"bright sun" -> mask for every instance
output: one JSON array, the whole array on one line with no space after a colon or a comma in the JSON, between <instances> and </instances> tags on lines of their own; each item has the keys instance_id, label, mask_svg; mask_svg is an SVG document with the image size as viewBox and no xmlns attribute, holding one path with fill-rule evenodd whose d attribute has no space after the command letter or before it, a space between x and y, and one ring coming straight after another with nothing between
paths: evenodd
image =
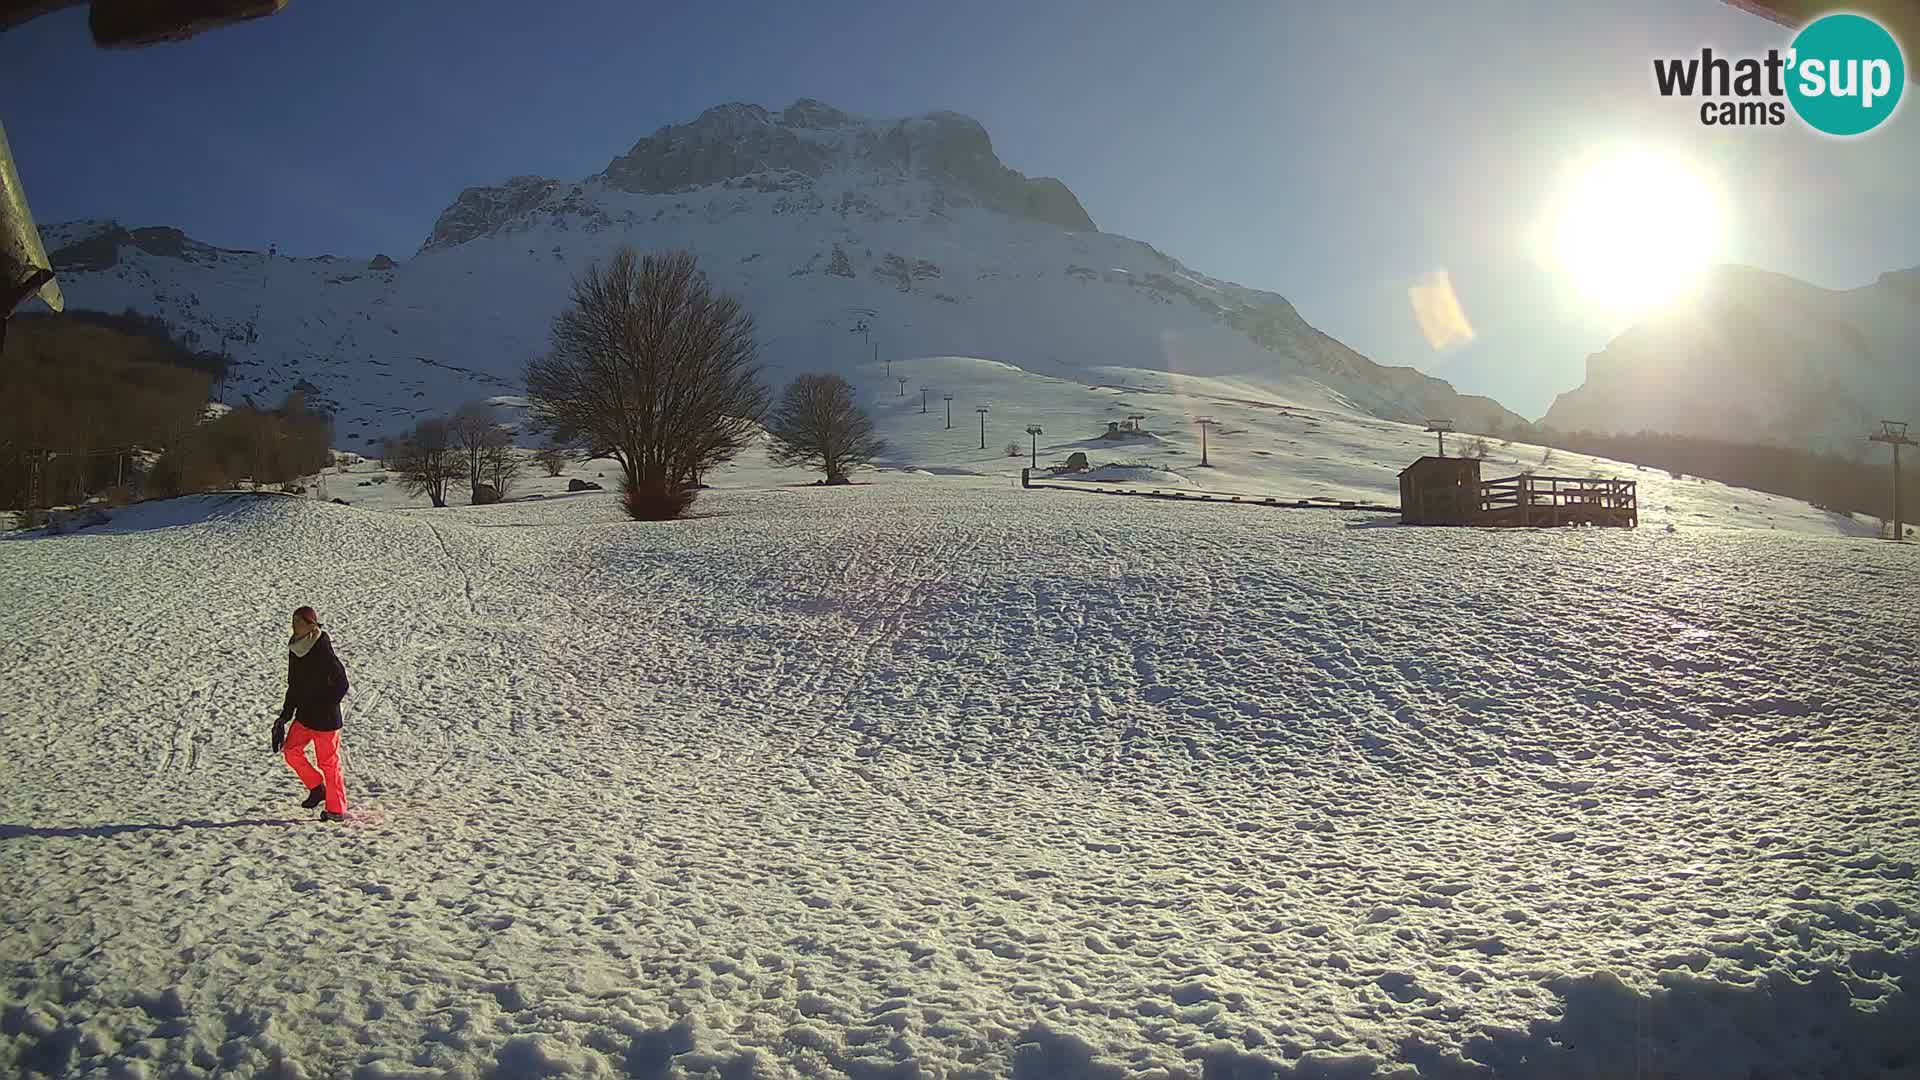
<instances>
[{"instance_id":1,"label":"bright sun","mask_svg":"<svg viewBox=\"0 0 1920 1080\"><path fill-rule=\"evenodd\" d=\"M1630 152L1601 159L1581 172L1566 195L1559 214L1557 254L1560 265L1571 276L1583 301L1615 315L1634 316L1669 299L1688 287L1706 268L1722 257L1725 225L1721 199L1711 184L1682 161L1652 153Z\"/></svg>"}]
</instances>

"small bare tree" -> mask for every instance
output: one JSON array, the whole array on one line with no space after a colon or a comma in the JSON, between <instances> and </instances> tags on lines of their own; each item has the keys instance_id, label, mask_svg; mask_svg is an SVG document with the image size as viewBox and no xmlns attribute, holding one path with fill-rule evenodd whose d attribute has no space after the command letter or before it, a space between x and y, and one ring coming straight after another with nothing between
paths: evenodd
<instances>
[{"instance_id":1,"label":"small bare tree","mask_svg":"<svg viewBox=\"0 0 1920 1080\"><path fill-rule=\"evenodd\" d=\"M503 484L510 485L520 465L511 453L512 439L500 426L490 405L476 400L461 406L448 421L449 435L463 462L464 474L470 482L473 503L494 502L508 494Z\"/></svg>"},{"instance_id":2,"label":"small bare tree","mask_svg":"<svg viewBox=\"0 0 1920 1080\"><path fill-rule=\"evenodd\" d=\"M687 251L641 255L623 246L603 269L597 264L575 280L570 305L552 320L549 352L528 364L529 428L548 434L557 445L584 445L619 462L624 474L625 509L635 519L662 520L680 516L694 500L696 478L748 446L767 409L767 391L760 380L754 322L736 298L714 290Z\"/></svg>"},{"instance_id":3,"label":"small bare tree","mask_svg":"<svg viewBox=\"0 0 1920 1080\"><path fill-rule=\"evenodd\" d=\"M873 422L854 400L852 388L843 377L831 374L804 374L788 385L766 425L772 440L769 457L777 466L804 467L823 472L828 484L845 484L853 467L870 462L886 445L875 435Z\"/></svg>"},{"instance_id":4,"label":"small bare tree","mask_svg":"<svg viewBox=\"0 0 1920 1080\"><path fill-rule=\"evenodd\" d=\"M564 449L556 447L545 447L534 453L534 459L538 465L544 469L549 477L559 477L570 462L570 457Z\"/></svg>"},{"instance_id":5,"label":"small bare tree","mask_svg":"<svg viewBox=\"0 0 1920 1080\"><path fill-rule=\"evenodd\" d=\"M1019 457L1023 450L1017 441L1009 441L1003 449L1005 456L1010 457Z\"/></svg>"},{"instance_id":6,"label":"small bare tree","mask_svg":"<svg viewBox=\"0 0 1920 1080\"><path fill-rule=\"evenodd\" d=\"M466 478L465 461L454 445L445 418L433 418L421 422L411 432L388 441L384 454L389 470L399 474L403 488L413 495L428 495L434 507L445 507L448 483Z\"/></svg>"},{"instance_id":7,"label":"small bare tree","mask_svg":"<svg viewBox=\"0 0 1920 1080\"><path fill-rule=\"evenodd\" d=\"M510 495L523 468L523 462L513 445L510 441L488 448L483 454L481 460L481 474L499 499L505 499Z\"/></svg>"}]
</instances>

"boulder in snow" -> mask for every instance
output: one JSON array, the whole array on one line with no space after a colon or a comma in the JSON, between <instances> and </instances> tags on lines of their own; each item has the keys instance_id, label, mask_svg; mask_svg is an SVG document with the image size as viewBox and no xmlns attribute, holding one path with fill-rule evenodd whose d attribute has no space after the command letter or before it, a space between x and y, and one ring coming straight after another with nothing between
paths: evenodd
<instances>
[{"instance_id":1,"label":"boulder in snow","mask_svg":"<svg viewBox=\"0 0 1920 1080\"><path fill-rule=\"evenodd\" d=\"M48 531L57 534L69 533L90 527L107 524L111 519L108 513L95 504L72 509L53 510L48 517Z\"/></svg>"}]
</instances>

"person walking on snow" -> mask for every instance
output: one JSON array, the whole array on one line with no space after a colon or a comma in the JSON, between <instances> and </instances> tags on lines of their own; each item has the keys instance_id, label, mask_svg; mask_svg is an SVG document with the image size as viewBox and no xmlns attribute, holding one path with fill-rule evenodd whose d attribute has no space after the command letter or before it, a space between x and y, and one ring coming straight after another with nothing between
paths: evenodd
<instances>
[{"instance_id":1,"label":"person walking on snow","mask_svg":"<svg viewBox=\"0 0 1920 1080\"><path fill-rule=\"evenodd\" d=\"M288 688L283 707L273 729L272 744L310 791L303 805L309 810L324 803L321 821L343 821L346 807L344 783L339 760L339 739L342 720L339 705L349 689L348 677L312 607L303 606L294 611L289 645ZM305 751L308 744L313 743L318 770L309 762Z\"/></svg>"}]
</instances>

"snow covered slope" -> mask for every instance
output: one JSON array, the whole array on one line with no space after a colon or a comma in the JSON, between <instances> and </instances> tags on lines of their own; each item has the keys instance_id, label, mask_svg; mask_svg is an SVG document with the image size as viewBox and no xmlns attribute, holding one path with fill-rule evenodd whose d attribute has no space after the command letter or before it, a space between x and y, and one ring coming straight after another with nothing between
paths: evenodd
<instances>
[{"instance_id":1,"label":"snow covered slope","mask_svg":"<svg viewBox=\"0 0 1920 1080\"><path fill-rule=\"evenodd\" d=\"M343 441L355 447L465 399L513 392L576 274L620 245L691 248L718 285L741 293L761 326L764 353L776 381L803 370L839 370L878 357L968 355L1087 383L1086 370L1103 366L1236 378L1251 386L1319 394L1368 415L1407 420L1442 414L1479 430L1519 420L1489 399L1457 395L1447 384L1407 368L1380 367L1308 325L1284 298L1204 276L1139 241L1099 232L1070 191L1057 180L1027 178L1001 164L980 124L951 112L895 121L859 119L806 99L777 114L749 105L725 105L643 139L599 174L574 183L530 176L460 193L411 258L300 259L214 249L165 228L127 230L112 222L71 222L44 230L71 305L157 313L241 358L232 389L266 402L303 382L339 411Z\"/></svg>"},{"instance_id":2,"label":"snow covered slope","mask_svg":"<svg viewBox=\"0 0 1920 1080\"><path fill-rule=\"evenodd\" d=\"M1865 437L1883 418L1920 420L1920 268L1886 274L1870 286L1837 292L1745 266L1716 269L1699 291L1625 333L1589 359L1585 384L1558 397L1542 422L1559 429L1610 432L1660 431L1745 441L1763 441L1855 456L1870 449Z\"/></svg>"},{"instance_id":3,"label":"snow covered slope","mask_svg":"<svg viewBox=\"0 0 1920 1080\"><path fill-rule=\"evenodd\" d=\"M1435 452L1434 438L1416 426L1352 412L1319 384L1301 379L1290 392L1236 381L1124 369L1082 371L1085 383L1035 374L992 360L947 356L851 366L845 371L888 446L876 463L883 470L995 479L1009 485L1035 456L1042 470L1083 452L1097 472L1082 480L1115 486L1398 505L1398 472L1421 455ZM1488 479L1529 471L1544 475L1602 476L1636 481L1642 527L1775 530L1823 535L1875 536L1876 520L1817 509L1804 502L1605 459L1487 437L1481 474ZM372 486L373 471L364 466L330 476L314 492L383 508L423 507L427 502L390 486ZM756 450L705 479L722 488L763 488L806 483L815 475L772 468ZM618 469L602 460L568 474L615 485ZM1448 438L1449 454L1476 453L1475 436L1464 432ZM1140 434L1105 439L1109 423L1123 423L1140 415ZM552 494L566 484L528 478L517 491ZM1197 418L1213 417L1205 468ZM978 405L989 406L983 450ZM950 429L942 391L955 394ZM1044 429L1036 441L1024 432L1029 424ZM1018 443L1018 456L1006 455L1008 442Z\"/></svg>"},{"instance_id":4,"label":"snow covered slope","mask_svg":"<svg viewBox=\"0 0 1920 1080\"><path fill-rule=\"evenodd\" d=\"M103 533L0 541L7 633L0 636L1 1073L63 1077L463 1077L1444 1078L1912 1076L1920 929L1914 663L1916 564L1895 545L1783 534L1372 529L1351 515L1019 492L1000 479L886 477L873 487L712 492L694 521L623 523L610 493L442 511L384 513L290 499L179 500L126 510ZM282 690L286 611L316 604L353 676L345 736L353 822L321 828L266 740Z\"/></svg>"}]
</instances>

